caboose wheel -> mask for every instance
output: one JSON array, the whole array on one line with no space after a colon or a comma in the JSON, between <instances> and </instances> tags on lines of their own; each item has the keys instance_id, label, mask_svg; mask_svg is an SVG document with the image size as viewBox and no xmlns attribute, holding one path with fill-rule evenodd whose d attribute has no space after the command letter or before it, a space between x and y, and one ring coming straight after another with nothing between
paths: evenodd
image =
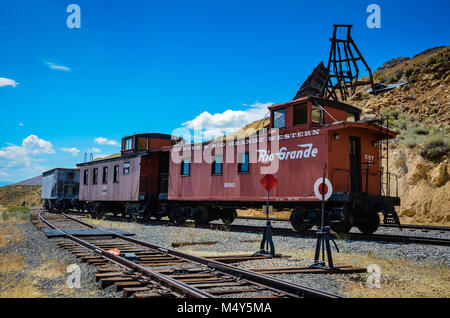
<instances>
[{"instance_id":1,"label":"caboose wheel","mask_svg":"<svg viewBox=\"0 0 450 318\"><path fill-rule=\"evenodd\" d=\"M231 209L224 209L223 214L223 215L221 218L221 219L223 223L228 225L232 223L235 219L237 216L237 214L236 209L235 209L229 208Z\"/></svg>"},{"instance_id":2,"label":"caboose wheel","mask_svg":"<svg viewBox=\"0 0 450 318\"><path fill-rule=\"evenodd\" d=\"M295 231L300 232L308 230L313 226L309 224L304 222L305 217L306 213L305 209L301 208L295 208L291 213L290 219L292 227L293 227Z\"/></svg>"},{"instance_id":3,"label":"caboose wheel","mask_svg":"<svg viewBox=\"0 0 450 318\"><path fill-rule=\"evenodd\" d=\"M207 207L204 205L199 205L196 207L197 211L196 216L194 220L197 225L204 225L209 223L209 221L210 221Z\"/></svg>"},{"instance_id":4,"label":"caboose wheel","mask_svg":"<svg viewBox=\"0 0 450 318\"><path fill-rule=\"evenodd\" d=\"M357 224L357 228L364 234L369 235L375 232L378 228L380 223L380 219L378 213L369 213L369 214L365 216L361 223Z\"/></svg>"}]
</instances>

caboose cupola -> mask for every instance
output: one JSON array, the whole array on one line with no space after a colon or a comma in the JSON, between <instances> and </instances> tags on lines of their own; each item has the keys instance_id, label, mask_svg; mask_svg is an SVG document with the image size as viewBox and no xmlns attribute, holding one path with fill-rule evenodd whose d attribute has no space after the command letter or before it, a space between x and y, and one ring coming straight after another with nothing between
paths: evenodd
<instances>
[{"instance_id":1,"label":"caboose cupola","mask_svg":"<svg viewBox=\"0 0 450 318\"><path fill-rule=\"evenodd\" d=\"M299 128L309 129L341 121L359 121L361 110L348 104L343 103L311 96L307 96L286 103L269 106L271 123L271 128L277 128L281 129L294 127Z\"/></svg>"},{"instance_id":2,"label":"caboose cupola","mask_svg":"<svg viewBox=\"0 0 450 318\"><path fill-rule=\"evenodd\" d=\"M122 140L121 155L125 155L158 149L159 149L163 146L169 146L172 144L171 140L172 136L171 135L156 133L144 133L140 134L136 134L128 136L123 137Z\"/></svg>"}]
</instances>

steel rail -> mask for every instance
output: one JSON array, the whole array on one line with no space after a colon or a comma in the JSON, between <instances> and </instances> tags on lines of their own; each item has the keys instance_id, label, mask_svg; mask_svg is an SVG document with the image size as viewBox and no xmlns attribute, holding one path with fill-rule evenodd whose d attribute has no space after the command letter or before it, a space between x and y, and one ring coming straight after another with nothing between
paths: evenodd
<instances>
[{"instance_id":1,"label":"steel rail","mask_svg":"<svg viewBox=\"0 0 450 318\"><path fill-rule=\"evenodd\" d=\"M425 230L446 231L450 231L450 227L442 226L423 225L407 224L403 225L402 223L401 227L404 229ZM259 217L243 216L239 216L235 218L237 219L250 220L265 221L267 219ZM285 222L290 222L290 219L282 218L269 218L270 221ZM394 228L398 228L398 226L394 224L381 224L378 226L383 227Z\"/></svg>"},{"instance_id":2,"label":"steel rail","mask_svg":"<svg viewBox=\"0 0 450 318\"><path fill-rule=\"evenodd\" d=\"M450 246L450 239L427 237L383 234L374 234L368 235L361 233L356 233L353 232L345 234L346 239L355 240L380 241L394 243L421 244L425 245L446 246ZM298 232L290 228L285 228L273 227L272 232L276 235L292 236L313 237L315 238L317 234L315 230L309 230ZM260 226L242 225L232 224L228 226L228 230L233 231L260 233L262 232L262 228ZM217 229L219 230L223 228L223 224L216 224L201 225L195 225L199 228L212 229ZM171 221L159 220L151 220L150 223L155 224L169 224ZM284 219L272 219L276 221L280 221ZM173 226L181 226L176 224L170 224Z\"/></svg>"},{"instance_id":3,"label":"steel rail","mask_svg":"<svg viewBox=\"0 0 450 318\"><path fill-rule=\"evenodd\" d=\"M162 248L153 244L145 242L110 231L106 229L97 228L113 236L120 238L129 242L141 245L168 255L173 256L208 266L210 268L230 274L235 276L239 276L248 280L254 282L288 293L303 297L320 298L341 298L341 296L304 286L278 279L267 275L254 272L243 269L227 264L197 256L192 255L168 248ZM87 225L87 223L63 213L64 216L77 222Z\"/></svg>"},{"instance_id":4,"label":"steel rail","mask_svg":"<svg viewBox=\"0 0 450 318\"><path fill-rule=\"evenodd\" d=\"M448 239L427 237L413 236L396 235L380 234L374 234L368 235L361 233L346 233L342 235L346 238L344 239L355 240L380 241L394 243L399 243L420 244L427 245L446 246L450 246L450 240ZM317 233L313 230L298 232L288 228L282 228L272 227L272 233L274 234L290 236L294 236L296 235L308 237L316 237ZM257 226L241 225L230 225L229 228L239 229L242 231L253 231L258 233L262 231L261 227Z\"/></svg>"},{"instance_id":5,"label":"steel rail","mask_svg":"<svg viewBox=\"0 0 450 318\"><path fill-rule=\"evenodd\" d=\"M65 234L65 236L79 245L92 251L120 266L148 276L153 280L166 286L166 287L175 289L183 295L198 298L216 298L213 295L172 278L154 271L116 255L110 253L105 250L78 238L57 227L45 219L44 218L41 211L39 215L39 219L51 228L60 231ZM94 227L84 222L81 223L92 228ZM63 214L67 218L74 220L74 219Z\"/></svg>"}]
</instances>

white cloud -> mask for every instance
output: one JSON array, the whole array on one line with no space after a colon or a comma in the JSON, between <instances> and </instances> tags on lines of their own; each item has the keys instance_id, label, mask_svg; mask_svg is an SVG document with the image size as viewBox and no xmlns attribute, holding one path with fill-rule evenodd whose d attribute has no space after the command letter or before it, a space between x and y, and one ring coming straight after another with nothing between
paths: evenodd
<instances>
[{"instance_id":1,"label":"white cloud","mask_svg":"<svg viewBox=\"0 0 450 318\"><path fill-rule=\"evenodd\" d=\"M17 124L20 126L24 126L24 124L20 122Z\"/></svg>"},{"instance_id":2,"label":"white cloud","mask_svg":"<svg viewBox=\"0 0 450 318\"><path fill-rule=\"evenodd\" d=\"M31 135L23 139L21 146L11 145L0 149L0 173L4 174L17 176L23 174L40 173L47 168L36 163L40 161L34 157L36 156L46 154L51 154L55 153L52 144L48 141L41 139L35 135Z\"/></svg>"},{"instance_id":3,"label":"white cloud","mask_svg":"<svg viewBox=\"0 0 450 318\"><path fill-rule=\"evenodd\" d=\"M86 151L93 153L99 153L102 151L98 148L94 147L89 149Z\"/></svg>"},{"instance_id":4,"label":"white cloud","mask_svg":"<svg viewBox=\"0 0 450 318\"><path fill-rule=\"evenodd\" d=\"M78 149L73 147L71 148L62 147L64 148L61 148L61 151L70 153L74 156L75 156L81 151Z\"/></svg>"},{"instance_id":5,"label":"white cloud","mask_svg":"<svg viewBox=\"0 0 450 318\"><path fill-rule=\"evenodd\" d=\"M106 138L102 137L97 137L99 138L95 138L94 142L101 145L108 145L119 146L119 144L114 140L110 140Z\"/></svg>"},{"instance_id":6,"label":"white cloud","mask_svg":"<svg viewBox=\"0 0 450 318\"><path fill-rule=\"evenodd\" d=\"M15 80L2 77L0 77L0 87L9 86L16 87L20 84L15 81Z\"/></svg>"},{"instance_id":7,"label":"white cloud","mask_svg":"<svg viewBox=\"0 0 450 318\"><path fill-rule=\"evenodd\" d=\"M229 109L222 113L210 114L209 112L205 111L193 119L183 123L186 128L196 130L201 130L203 133L203 139L209 139L234 132L240 129L251 122L264 118L268 111L267 107L273 105L273 103L256 103L243 110L231 110Z\"/></svg>"},{"instance_id":8,"label":"white cloud","mask_svg":"<svg viewBox=\"0 0 450 318\"><path fill-rule=\"evenodd\" d=\"M53 62L46 62L45 64L51 69L65 71L71 71L71 68L66 66L54 64Z\"/></svg>"}]
</instances>

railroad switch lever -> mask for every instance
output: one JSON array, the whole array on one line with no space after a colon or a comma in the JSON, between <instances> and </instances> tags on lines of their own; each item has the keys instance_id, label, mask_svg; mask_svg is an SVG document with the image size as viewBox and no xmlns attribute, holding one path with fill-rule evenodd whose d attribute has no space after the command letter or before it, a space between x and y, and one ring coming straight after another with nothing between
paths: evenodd
<instances>
[{"instance_id":1,"label":"railroad switch lever","mask_svg":"<svg viewBox=\"0 0 450 318\"><path fill-rule=\"evenodd\" d=\"M263 236L260 247L260 251L255 253L254 255L262 255L275 257L275 249L272 237L272 228L271 223L268 219L263 229L263 231L264 229ZM269 248L270 246L270 250L269 252Z\"/></svg>"},{"instance_id":2,"label":"railroad switch lever","mask_svg":"<svg viewBox=\"0 0 450 318\"><path fill-rule=\"evenodd\" d=\"M258 255L274 257L281 257L275 254L275 248L274 243L272 237L272 227L269 218L270 203L269 194L270 190L277 185L278 181L274 176L270 174L266 174L260 181L260 182L267 191L267 204L265 208L266 210L266 223L263 229L263 236L260 247L260 250L252 255Z\"/></svg>"},{"instance_id":3,"label":"railroad switch lever","mask_svg":"<svg viewBox=\"0 0 450 318\"><path fill-rule=\"evenodd\" d=\"M337 252L339 252L337 245L331 235L330 228L329 226L323 226L317 233L317 240L315 254L315 259L313 264L308 267L311 268L334 269L334 267L330 243L330 239L332 240L336 248ZM325 255L326 251L328 262L328 266L326 266ZM319 258L322 251L322 259Z\"/></svg>"}]
</instances>

